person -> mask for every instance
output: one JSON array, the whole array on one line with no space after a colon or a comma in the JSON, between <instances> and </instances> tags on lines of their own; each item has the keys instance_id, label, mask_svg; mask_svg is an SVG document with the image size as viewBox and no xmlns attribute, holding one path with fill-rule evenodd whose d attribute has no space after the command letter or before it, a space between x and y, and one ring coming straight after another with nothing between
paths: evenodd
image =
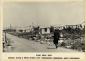
<instances>
[{"instance_id":1,"label":"person","mask_svg":"<svg viewBox=\"0 0 86 61\"><path fill-rule=\"evenodd\" d=\"M58 46L58 41L60 37L59 29L56 29L54 32L54 34L53 39L54 37L53 44L54 42L56 49Z\"/></svg>"}]
</instances>

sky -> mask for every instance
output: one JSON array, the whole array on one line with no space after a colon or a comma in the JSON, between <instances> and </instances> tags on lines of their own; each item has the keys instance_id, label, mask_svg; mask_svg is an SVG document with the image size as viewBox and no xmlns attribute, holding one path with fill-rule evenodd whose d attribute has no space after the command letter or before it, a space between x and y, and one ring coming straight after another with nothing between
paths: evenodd
<instances>
[{"instance_id":1,"label":"sky","mask_svg":"<svg viewBox=\"0 0 86 61\"><path fill-rule=\"evenodd\" d=\"M18 3L20 2L17 2L13 3L5 3L3 9L3 23L4 25L2 26L7 27L9 27L11 23L11 26L18 27L19 25L19 27L23 26L36 25L46 26L55 25L68 25L79 24L84 21L84 12L83 3L81 2L68 2L70 3L66 2L49 2L51 3L47 2L43 3L44 2L24 2Z\"/></svg>"}]
</instances>

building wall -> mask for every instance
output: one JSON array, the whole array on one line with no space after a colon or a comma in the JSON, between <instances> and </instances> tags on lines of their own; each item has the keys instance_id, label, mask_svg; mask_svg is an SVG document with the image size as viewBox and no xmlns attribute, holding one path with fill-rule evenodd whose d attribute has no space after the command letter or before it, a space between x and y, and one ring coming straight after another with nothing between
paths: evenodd
<instances>
[{"instance_id":1,"label":"building wall","mask_svg":"<svg viewBox=\"0 0 86 61\"><path fill-rule=\"evenodd\" d=\"M46 31L45 28L42 28L41 31L42 34L50 34L50 28L46 28Z\"/></svg>"}]
</instances>

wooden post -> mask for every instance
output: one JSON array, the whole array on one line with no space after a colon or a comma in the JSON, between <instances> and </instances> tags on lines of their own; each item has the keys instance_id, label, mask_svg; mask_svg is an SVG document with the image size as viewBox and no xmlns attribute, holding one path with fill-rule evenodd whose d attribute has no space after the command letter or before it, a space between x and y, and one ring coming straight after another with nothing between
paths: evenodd
<instances>
[{"instance_id":1,"label":"wooden post","mask_svg":"<svg viewBox=\"0 0 86 61\"><path fill-rule=\"evenodd\" d=\"M6 31L5 34L5 41L7 44L7 42Z\"/></svg>"}]
</instances>

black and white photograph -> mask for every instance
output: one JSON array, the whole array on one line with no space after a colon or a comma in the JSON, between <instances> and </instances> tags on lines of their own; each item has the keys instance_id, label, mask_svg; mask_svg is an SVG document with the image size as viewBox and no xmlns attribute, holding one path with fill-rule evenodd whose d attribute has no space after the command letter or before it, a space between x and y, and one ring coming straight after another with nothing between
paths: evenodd
<instances>
[{"instance_id":1,"label":"black and white photograph","mask_svg":"<svg viewBox=\"0 0 86 61\"><path fill-rule=\"evenodd\" d=\"M84 11L84 6L82 2L10 2L5 2L3 6L3 39L2 37L3 41L2 43L3 47L3 52L85 52L85 28Z\"/></svg>"}]
</instances>

